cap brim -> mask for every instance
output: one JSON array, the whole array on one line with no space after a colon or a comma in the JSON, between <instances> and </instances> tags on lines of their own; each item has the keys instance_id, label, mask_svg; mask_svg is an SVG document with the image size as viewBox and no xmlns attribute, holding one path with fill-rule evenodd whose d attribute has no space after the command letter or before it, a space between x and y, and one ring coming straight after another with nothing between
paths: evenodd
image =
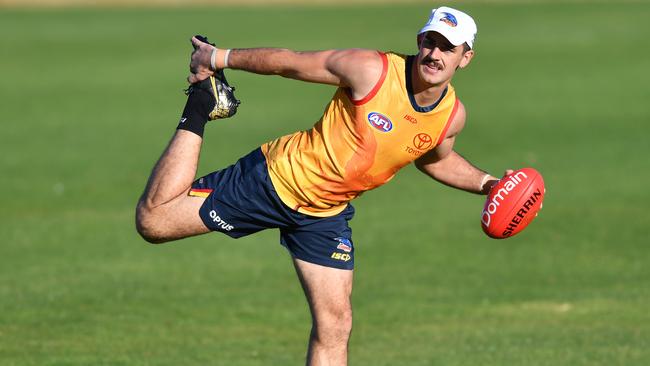
<instances>
[{"instance_id":1,"label":"cap brim","mask_svg":"<svg viewBox=\"0 0 650 366\"><path fill-rule=\"evenodd\" d=\"M431 31L436 32L440 34L446 38L452 45L457 46L461 45L466 42L463 37L455 32L451 31L449 26L441 26L429 25L424 27L420 30L418 34L420 34Z\"/></svg>"}]
</instances>

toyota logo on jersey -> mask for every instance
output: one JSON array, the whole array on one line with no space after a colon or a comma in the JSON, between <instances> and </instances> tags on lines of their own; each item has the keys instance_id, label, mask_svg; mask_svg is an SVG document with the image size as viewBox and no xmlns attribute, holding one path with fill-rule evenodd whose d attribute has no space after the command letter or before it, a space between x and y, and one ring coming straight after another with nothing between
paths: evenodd
<instances>
[{"instance_id":1,"label":"toyota logo on jersey","mask_svg":"<svg viewBox=\"0 0 650 366\"><path fill-rule=\"evenodd\" d=\"M372 112L368 114L368 122L374 127L378 130L383 132L387 132L392 131L393 125L390 119L386 116L380 113L376 112Z\"/></svg>"},{"instance_id":2,"label":"toyota logo on jersey","mask_svg":"<svg viewBox=\"0 0 650 366\"><path fill-rule=\"evenodd\" d=\"M420 133L415 136L413 140L413 144L417 149L422 150L426 150L432 146L433 140L431 136L425 133Z\"/></svg>"}]
</instances>

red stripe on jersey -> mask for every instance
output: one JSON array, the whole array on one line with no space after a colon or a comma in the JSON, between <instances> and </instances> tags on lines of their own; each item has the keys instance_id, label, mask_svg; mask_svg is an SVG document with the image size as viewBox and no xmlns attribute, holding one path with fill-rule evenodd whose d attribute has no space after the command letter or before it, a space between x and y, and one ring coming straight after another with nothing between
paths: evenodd
<instances>
[{"instance_id":1,"label":"red stripe on jersey","mask_svg":"<svg viewBox=\"0 0 650 366\"><path fill-rule=\"evenodd\" d=\"M448 130L454 118L459 106L459 101L457 97L454 103L453 109L448 120L445 125L440 135L436 144L436 146L440 145L445 138Z\"/></svg>"},{"instance_id":2,"label":"red stripe on jersey","mask_svg":"<svg viewBox=\"0 0 650 366\"><path fill-rule=\"evenodd\" d=\"M381 52L377 51L380 56L381 56L382 60L382 72L380 77L378 81L370 92L363 98L359 100L356 100L352 98L351 94L348 89L348 94L352 103L356 106L362 105L366 103L372 99L377 93L381 87L386 77L388 68L388 60L386 54Z\"/></svg>"}]
</instances>

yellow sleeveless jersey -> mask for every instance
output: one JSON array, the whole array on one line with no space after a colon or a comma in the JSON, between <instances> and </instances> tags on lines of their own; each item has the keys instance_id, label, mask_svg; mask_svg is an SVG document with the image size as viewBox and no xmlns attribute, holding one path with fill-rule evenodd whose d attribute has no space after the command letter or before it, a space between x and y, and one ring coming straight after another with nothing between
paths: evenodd
<instances>
[{"instance_id":1,"label":"yellow sleeveless jersey","mask_svg":"<svg viewBox=\"0 0 650 366\"><path fill-rule=\"evenodd\" d=\"M434 105L423 107L417 105L411 91L411 65L414 58L392 53L380 53L383 63L383 69L380 79L371 92L361 100L353 100L348 88L339 88L326 108L322 117L311 129L284 136L265 144L261 148L266 158L270 178L278 195L287 206L308 215L324 217L336 215L345 209L347 203L365 191L375 188L389 181L398 170L437 146L443 139L457 109L458 103L453 86L449 85L441 97Z\"/></svg>"}]
</instances>

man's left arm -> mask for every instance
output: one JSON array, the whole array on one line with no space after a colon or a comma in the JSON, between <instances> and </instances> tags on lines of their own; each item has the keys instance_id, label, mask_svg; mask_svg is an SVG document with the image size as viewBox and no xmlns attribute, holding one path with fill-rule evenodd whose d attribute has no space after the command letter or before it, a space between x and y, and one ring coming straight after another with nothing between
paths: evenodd
<instances>
[{"instance_id":1,"label":"man's left arm","mask_svg":"<svg viewBox=\"0 0 650 366\"><path fill-rule=\"evenodd\" d=\"M418 169L432 178L448 186L473 193L482 194L487 194L498 179L476 167L458 153L453 150L455 139L464 126L466 115L464 107L459 101L459 106L445 138L442 143L416 160L415 164Z\"/></svg>"}]
</instances>

